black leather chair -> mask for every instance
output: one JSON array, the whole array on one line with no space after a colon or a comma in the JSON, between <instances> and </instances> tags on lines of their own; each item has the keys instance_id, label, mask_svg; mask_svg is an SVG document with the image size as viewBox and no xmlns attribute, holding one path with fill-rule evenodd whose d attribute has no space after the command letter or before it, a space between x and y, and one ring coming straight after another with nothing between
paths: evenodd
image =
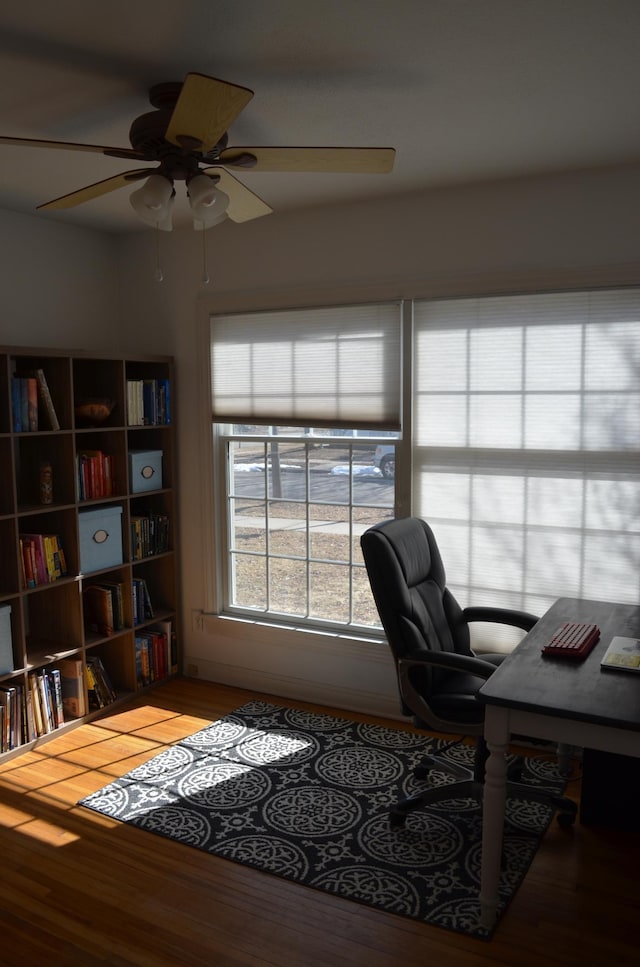
<instances>
[{"instance_id":1,"label":"black leather chair","mask_svg":"<svg viewBox=\"0 0 640 967\"><path fill-rule=\"evenodd\" d=\"M484 706L476 699L477 691L504 658L504 654L486 654L476 657L470 647L469 622L478 621L506 624L529 631L538 620L533 615L501 608L471 607L462 609L446 586L445 571L433 532L427 523L419 518L411 517L385 521L368 529L361 537L361 546L374 598L385 633L394 657L403 714L413 717L418 726L430 731L478 736L473 771L429 755L415 772L421 778L426 778L431 768L455 775L455 782L432 787L395 805L390 812L391 824L400 825L411 810L440 801L456 798L481 798L487 752L483 737ZM522 794L560 809L559 821L569 826L575 818L576 806L573 801L524 786L517 788L518 766L508 772L508 795Z\"/></svg>"}]
</instances>

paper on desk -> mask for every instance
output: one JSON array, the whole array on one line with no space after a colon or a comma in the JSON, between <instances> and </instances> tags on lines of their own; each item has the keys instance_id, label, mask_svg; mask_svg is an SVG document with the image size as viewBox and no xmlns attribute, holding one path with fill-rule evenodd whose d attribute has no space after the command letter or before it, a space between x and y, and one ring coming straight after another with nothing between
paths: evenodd
<instances>
[{"instance_id":1,"label":"paper on desk","mask_svg":"<svg viewBox=\"0 0 640 967\"><path fill-rule=\"evenodd\" d=\"M640 673L640 639L626 637L616 636L612 640L606 652L601 661L601 667L607 669L636 672Z\"/></svg>"}]
</instances>

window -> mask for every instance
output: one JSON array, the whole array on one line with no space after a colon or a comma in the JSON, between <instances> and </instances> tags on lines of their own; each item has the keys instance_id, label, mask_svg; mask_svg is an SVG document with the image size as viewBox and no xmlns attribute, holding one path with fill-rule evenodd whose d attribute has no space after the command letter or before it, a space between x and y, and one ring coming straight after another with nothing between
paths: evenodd
<instances>
[{"instance_id":1,"label":"window","mask_svg":"<svg viewBox=\"0 0 640 967\"><path fill-rule=\"evenodd\" d=\"M359 536L366 527L395 513L395 477L390 459L400 430L402 306L390 303L217 316L211 318L212 404L217 455L224 460L226 479L224 582L224 609L229 611L331 627L369 629L380 626L360 551ZM385 462L376 447L385 447Z\"/></svg>"},{"instance_id":2,"label":"window","mask_svg":"<svg viewBox=\"0 0 640 967\"><path fill-rule=\"evenodd\" d=\"M638 455L640 420L640 290L606 291L422 302L415 304L413 490L414 510L433 524L443 554L450 586L463 605L491 603L542 613L558 595L637 602L640 567L640 485Z\"/></svg>"},{"instance_id":3,"label":"window","mask_svg":"<svg viewBox=\"0 0 640 967\"><path fill-rule=\"evenodd\" d=\"M227 458L228 481L228 610L269 614L272 618L292 619L323 625L334 623L345 627L370 628L380 626L360 549L359 538L364 529L394 513L394 481L374 464L376 441L351 434L339 436L318 429L272 428L268 438L258 436L260 427L237 427L222 439Z\"/></svg>"},{"instance_id":4,"label":"window","mask_svg":"<svg viewBox=\"0 0 640 967\"><path fill-rule=\"evenodd\" d=\"M394 303L212 317L212 400L217 452L226 467L226 538L219 554L225 571L225 608L277 618L292 616L304 622L366 628L378 624L359 550L359 531L402 506L432 523L445 563L449 585L461 604L494 604L541 613L561 594L636 603L640 594L640 288L414 301L412 344L401 347L402 305ZM400 435L402 399L412 402Z\"/></svg>"}]
</instances>

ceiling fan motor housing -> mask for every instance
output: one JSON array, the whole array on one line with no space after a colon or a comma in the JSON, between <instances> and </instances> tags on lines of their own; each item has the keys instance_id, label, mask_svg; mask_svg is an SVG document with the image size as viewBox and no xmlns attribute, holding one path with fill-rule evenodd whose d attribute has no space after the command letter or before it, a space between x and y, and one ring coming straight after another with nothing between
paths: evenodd
<instances>
[{"instance_id":1,"label":"ceiling fan motor housing","mask_svg":"<svg viewBox=\"0 0 640 967\"><path fill-rule=\"evenodd\" d=\"M205 153L198 150L199 140L189 137L189 132L184 132L184 140L181 147L167 140L166 133L183 86L182 82L166 82L152 87L149 92L149 101L157 109L144 114L134 120L130 128L129 137L132 148L142 154L146 160L160 162L164 173L176 179L188 179L198 172L200 162L213 164L219 161L221 151L225 149L228 143L228 134L225 132L214 147Z\"/></svg>"}]
</instances>

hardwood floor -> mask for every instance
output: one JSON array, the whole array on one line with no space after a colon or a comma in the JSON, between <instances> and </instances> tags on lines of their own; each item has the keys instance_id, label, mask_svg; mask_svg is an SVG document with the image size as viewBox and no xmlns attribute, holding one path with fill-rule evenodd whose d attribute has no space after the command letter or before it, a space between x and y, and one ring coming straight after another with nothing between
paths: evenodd
<instances>
[{"instance_id":1,"label":"hardwood floor","mask_svg":"<svg viewBox=\"0 0 640 967\"><path fill-rule=\"evenodd\" d=\"M553 823L525 880L490 942L478 941L318 892L112 821L77 806L77 800L251 698L253 693L183 678L166 684L113 714L70 731L0 766L0 966L31 965L100 965L148 967L397 967L465 967L496 964L512 967L629 965L638 963L638 885L640 881L640 836L580 827L566 833ZM384 720L353 714L354 719L385 724ZM305 708L312 707L271 696L274 701ZM569 786L569 795L578 795L578 781Z\"/></svg>"}]
</instances>

